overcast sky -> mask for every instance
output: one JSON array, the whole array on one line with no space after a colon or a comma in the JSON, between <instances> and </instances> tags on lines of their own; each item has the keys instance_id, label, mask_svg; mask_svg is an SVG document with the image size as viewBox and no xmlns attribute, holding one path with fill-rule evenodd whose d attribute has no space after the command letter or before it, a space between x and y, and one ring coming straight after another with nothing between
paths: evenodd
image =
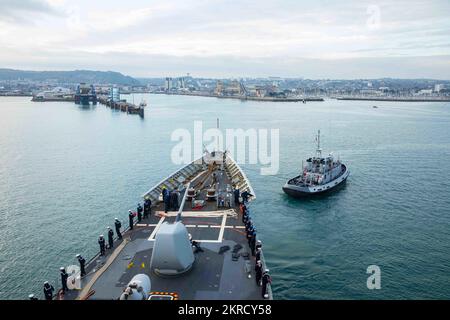
<instances>
[{"instance_id":1,"label":"overcast sky","mask_svg":"<svg viewBox=\"0 0 450 320\"><path fill-rule=\"evenodd\" d=\"M283 77L328 78L373 78L382 77L450 79L450 0L343 1L259 0L252 1L238 0L180 0L172 1L130 0L126 1L48 0L0 0L0 67L36 70L66 70L79 69L112 70L139 77L174 76L190 73L194 76L229 77L279 76Z\"/></svg>"}]
</instances>

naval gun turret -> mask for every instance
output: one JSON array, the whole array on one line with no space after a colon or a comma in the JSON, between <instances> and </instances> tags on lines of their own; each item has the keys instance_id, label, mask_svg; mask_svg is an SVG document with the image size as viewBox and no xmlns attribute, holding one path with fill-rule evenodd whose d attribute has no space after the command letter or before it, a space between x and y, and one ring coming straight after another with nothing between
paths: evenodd
<instances>
[{"instance_id":1,"label":"naval gun turret","mask_svg":"<svg viewBox=\"0 0 450 320\"><path fill-rule=\"evenodd\" d=\"M188 232L185 226L180 220L174 223L163 223L156 234L151 261L151 268L154 273L161 276L176 276L184 273L190 270L195 260L194 254L192 249L192 245L190 241Z\"/></svg>"},{"instance_id":2,"label":"naval gun turret","mask_svg":"<svg viewBox=\"0 0 450 320\"><path fill-rule=\"evenodd\" d=\"M149 296L151 289L151 282L149 277L145 274L138 274L133 277L120 297L120 300L147 300Z\"/></svg>"}]
</instances>

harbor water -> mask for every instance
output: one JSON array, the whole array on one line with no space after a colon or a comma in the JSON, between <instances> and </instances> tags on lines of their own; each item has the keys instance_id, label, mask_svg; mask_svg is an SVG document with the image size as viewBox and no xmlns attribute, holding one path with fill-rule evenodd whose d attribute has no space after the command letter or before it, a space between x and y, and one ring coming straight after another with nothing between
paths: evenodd
<instances>
[{"instance_id":1,"label":"harbor water","mask_svg":"<svg viewBox=\"0 0 450 320\"><path fill-rule=\"evenodd\" d=\"M194 121L202 120L204 129L216 127L216 118L220 118L220 129L279 129L280 137L279 173L273 176L260 175L260 165L242 164L258 198L251 206L251 212L273 280L274 299L450 299L450 112L450 103L341 101L332 100L306 103L261 102L199 97L155 95L130 95L123 98L148 101L144 119L102 106L84 108L69 102L36 103L25 97L0 97L0 299L26 299L31 292L42 298L42 284L46 279L59 288L59 267L77 263L75 256L79 252L88 259L98 252L97 239L118 216L127 226L127 210L135 208L145 191L181 166L171 162L171 150L178 143L170 140L174 129L183 128L193 132ZM298 200L287 197L281 189L286 179L298 174L302 161L315 153L314 136L320 128L324 155L332 151L349 167L351 174L345 186L325 197ZM381 290L367 289L367 268L372 264L381 268Z\"/></svg>"}]
</instances>

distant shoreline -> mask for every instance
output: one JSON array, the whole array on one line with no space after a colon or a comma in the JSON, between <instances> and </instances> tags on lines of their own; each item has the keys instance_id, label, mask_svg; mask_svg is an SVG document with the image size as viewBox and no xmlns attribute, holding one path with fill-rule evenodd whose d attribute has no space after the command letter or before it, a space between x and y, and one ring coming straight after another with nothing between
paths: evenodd
<instances>
[{"instance_id":1,"label":"distant shoreline","mask_svg":"<svg viewBox=\"0 0 450 320\"><path fill-rule=\"evenodd\" d=\"M362 101L378 101L397 102L450 102L450 97L448 98L395 98L391 97L387 98L367 97L338 97L334 99L340 100L344 100L349 101L349 100Z\"/></svg>"},{"instance_id":2,"label":"distant shoreline","mask_svg":"<svg viewBox=\"0 0 450 320\"><path fill-rule=\"evenodd\" d=\"M34 95L30 94L0 94L1 97L31 97Z\"/></svg>"},{"instance_id":3,"label":"distant shoreline","mask_svg":"<svg viewBox=\"0 0 450 320\"><path fill-rule=\"evenodd\" d=\"M306 97L308 98L287 98L265 97L231 96L221 96L208 94L196 93L177 93L155 92L151 92L151 94L177 95L186 96L196 96L216 98L223 99L231 99L255 101L278 102L310 102L314 101L321 102L325 100L322 98Z\"/></svg>"}]
</instances>

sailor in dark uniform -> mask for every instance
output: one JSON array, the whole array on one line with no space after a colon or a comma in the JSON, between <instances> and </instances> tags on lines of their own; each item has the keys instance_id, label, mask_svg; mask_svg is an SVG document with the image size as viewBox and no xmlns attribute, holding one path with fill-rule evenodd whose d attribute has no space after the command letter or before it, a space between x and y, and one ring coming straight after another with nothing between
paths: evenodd
<instances>
[{"instance_id":1,"label":"sailor in dark uniform","mask_svg":"<svg viewBox=\"0 0 450 320\"><path fill-rule=\"evenodd\" d=\"M168 193L169 204L168 209L169 210L177 210L177 195L175 191L172 191Z\"/></svg>"},{"instance_id":2,"label":"sailor in dark uniform","mask_svg":"<svg viewBox=\"0 0 450 320\"><path fill-rule=\"evenodd\" d=\"M247 233L248 233L248 232L251 228L253 226L252 219L249 217L246 222L245 225L245 229Z\"/></svg>"},{"instance_id":3,"label":"sailor in dark uniform","mask_svg":"<svg viewBox=\"0 0 450 320\"><path fill-rule=\"evenodd\" d=\"M121 230L120 232L121 226L121 222L117 219L119 218L115 218L115 227L116 233L118 237L119 241L120 240L122 239Z\"/></svg>"},{"instance_id":4,"label":"sailor in dark uniform","mask_svg":"<svg viewBox=\"0 0 450 320\"><path fill-rule=\"evenodd\" d=\"M137 207L137 215L138 221L139 223L142 219L142 215L143 209L140 203L139 203Z\"/></svg>"},{"instance_id":5,"label":"sailor in dark uniform","mask_svg":"<svg viewBox=\"0 0 450 320\"><path fill-rule=\"evenodd\" d=\"M249 212L246 208L243 210L242 221L245 225L246 223L250 217Z\"/></svg>"},{"instance_id":6,"label":"sailor in dark uniform","mask_svg":"<svg viewBox=\"0 0 450 320\"><path fill-rule=\"evenodd\" d=\"M60 270L61 279L62 287L62 291L65 292L69 290L67 286L67 284L68 274L66 272L64 267L61 267Z\"/></svg>"},{"instance_id":7,"label":"sailor in dark uniform","mask_svg":"<svg viewBox=\"0 0 450 320\"><path fill-rule=\"evenodd\" d=\"M262 276L262 296L264 299L268 299L269 297L268 292L267 285L271 283L271 277L269 274L269 269L265 269L265 271Z\"/></svg>"},{"instance_id":8,"label":"sailor in dark uniform","mask_svg":"<svg viewBox=\"0 0 450 320\"><path fill-rule=\"evenodd\" d=\"M144 219L146 219L151 213L151 204L152 204L150 199L146 199L144 203Z\"/></svg>"},{"instance_id":9,"label":"sailor in dark uniform","mask_svg":"<svg viewBox=\"0 0 450 320\"><path fill-rule=\"evenodd\" d=\"M100 248L100 255L103 256L105 255L105 240L103 235L100 235L98 241Z\"/></svg>"},{"instance_id":10,"label":"sailor in dark uniform","mask_svg":"<svg viewBox=\"0 0 450 320\"><path fill-rule=\"evenodd\" d=\"M82 277L86 275L85 266L85 262L86 262L84 258L79 254L77 254L76 257L78 260L80 266L80 270L81 276Z\"/></svg>"},{"instance_id":11,"label":"sailor in dark uniform","mask_svg":"<svg viewBox=\"0 0 450 320\"><path fill-rule=\"evenodd\" d=\"M167 213L169 211L170 207L170 192L166 189L163 190L163 195L164 207L165 213ZM165 191L167 192L164 193L164 191Z\"/></svg>"},{"instance_id":12,"label":"sailor in dark uniform","mask_svg":"<svg viewBox=\"0 0 450 320\"><path fill-rule=\"evenodd\" d=\"M43 288L45 299L48 300L52 300L53 297L54 287L47 282L49 281L45 281L44 284L44 290Z\"/></svg>"},{"instance_id":13,"label":"sailor in dark uniform","mask_svg":"<svg viewBox=\"0 0 450 320\"><path fill-rule=\"evenodd\" d=\"M173 191L172 193L171 191L170 198L171 206L172 210L178 210L178 205L179 207L178 200L178 193L177 191Z\"/></svg>"},{"instance_id":14,"label":"sailor in dark uniform","mask_svg":"<svg viewBox=\"0 0 450 320\"><path fill-rule=\"evenodd\" d=\"M248 198L253 195L251 194L247 191L244 191L241 195L243 200L243 204L244 203L248 202Z\"/></svg>"},{"instance_id":15,"label":"sailor in dark uniform","mask_svg":"<svg viewBox=\"0 0 450 320\"><path fill-rule=\"evenodd\" d=\"M255 278L257 286L261 286L262 274L262 264L260 260L257 260L255 266Z\"/></svg>"},{"instance_id":16,"label":"sailor in dark uniform","mask_svg":"<svg viewBox=\"0 0 450 320\"><path fill-rule=\"evenodd\" d=\"M112 229L109 226L107 227L108 231L108 240L109 248L112 249L113 247L113 239L114 233Z\"/></svg>"},{"instance_id":17,"label":"sailor in dark uniform","mask_svg":"<svg viewBox=\"0 0 450 320\"><path fill-rule=\"evenodd\" d=\"M255 237L256 237L256 230L252 224L248 230L247 235L248 244L251 250L252 242L252 238Z\"/></svg>"},{"instance_id":18,"label":"sailor in dark uniform","mask_svg":"<svg viewBox=\"0 0 450 320\"><path fill-rule=\"evenodd\" d=\"M259 248L256 248L256 253L255 255L256 261L261 260L261 254L262 250L260 246Z\"/></svg>"},{"instance_id":19,"label":"sailor in dark uniform","mask_svg":"<svg viewBox=\"0 0 450 320\"><path fill-rule=\"evenodd\" d=\"M256 234L255 232L251 234L249 240L249 246L251 250L252 255L255 256L255 252L256 238Z\"/></svg>"},{"instance_id":20,"label":"sailor in dark uniform","mask_svg":"<svg viewBox=\"0 0 450 320\"><path fill-rule=\"evenodd\" d=\"M239 205L240 203L239 201L240 193L239 189L235 188L237 189L234 189L234 201L235 205Z\"/></svg>"},{"instance_id":21,"label":"sailor in dark uniform","mask_svg":"<svg viewBox=\"0 0 450 320\"><path fill-rule=\"evenodd\" d=\"M133 219L134 215L132 211L130 209L129 211L129 215L128 213L129 221L129 229L132 230L133 230Z\"/></svg>"},{"instance_id":22,"label":"sailor in dark uniform","mask_svg":"<svg viewBox=\"0 0 450 320\"><path fill-rule=\"evenodd\" d=\"M257 240L256 243L255 247L256 251L258 248L262 248L262 244L261 240Z\"/></svg>"}]
</instances>

